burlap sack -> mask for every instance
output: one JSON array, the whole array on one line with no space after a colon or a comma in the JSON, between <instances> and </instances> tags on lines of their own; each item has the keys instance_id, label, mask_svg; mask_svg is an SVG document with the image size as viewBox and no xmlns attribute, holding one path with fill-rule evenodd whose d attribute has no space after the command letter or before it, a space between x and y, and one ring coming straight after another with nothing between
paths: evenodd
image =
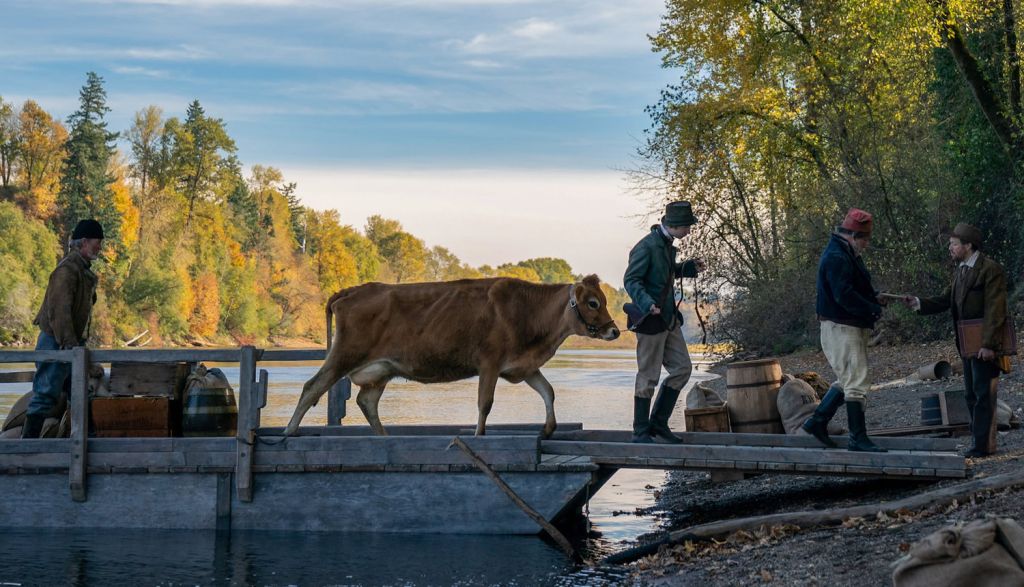
<instances>
[{"instance_id":1,"label":"burlap sack","mask_svg":"<svg viewBox=\"0 0 1024 587\"><path fill-rule=\"evenodd\" d=\"M996 412L996 416L997 428L1000 430L1007 430L1018 427L1020 426L1020 422L1013 410L1010 406L1003 401L997 399Z\"/></svg>"},{"instance_id":2,"label":"burlap sack","mask_svg":"<svg viewBox=\"0 0 1024 587\"><path fill-rule=\"evenodd\" d=\"M806 434L801 427L804 421L811 416L820 403L814 388L804 380L788 376L786 381L782 386L777 397L777 406L787 434ZM828 426L829 434L834 435L842 434L846 431L837 424L830 422Z\"/></svg>"},{"instance_id":3,"label":"burlap sack","mask_svg":"<svg viewBox=\"0 0 1024 587\"><path fill-rule=\"evenodd\" d=\"M1024 539L1024 530L1011 518L999 519L977 520L964 525L956 525L936 531L913 545L907 555L896 562L892 578L895 587L932 587L937 586L962 587L1001 587L1024 586L1024 571L1020 564Z\"/></svg>"},{"instance_id":4,"label":"burlap sack","mask_svg":"<svg viewBox=\"0 0 1024 587\"><path fill-rule=\"evenodd\" d=\"M693 385L686 395L686 409L695 409L722 406L725 402L714 390L699 383Z\"/></svg>"}]
</instances>

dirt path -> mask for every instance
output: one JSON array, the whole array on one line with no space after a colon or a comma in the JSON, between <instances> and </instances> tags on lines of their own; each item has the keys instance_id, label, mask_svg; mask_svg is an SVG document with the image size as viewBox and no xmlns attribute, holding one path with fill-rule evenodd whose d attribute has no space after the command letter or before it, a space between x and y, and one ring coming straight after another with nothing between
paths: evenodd
<instances>
[{"instance_id":1,"label":"dirt path","mask_svg":"<svg viewBox=\"0 0 1024 587\"><path fill-rule=\"evenodd\" d=\"M777 527L763 534L739 533L721 545L681 545L635 563L632 583L639 585L731 585L759 583L794 585L888 585L892 570L890 563L899 558L908 546L929 533L955 521L972 519L989 513L1024 520L1024 493L1010 490L982 496L971 503L883 519L851 520L843 526L805 530ZM769 513L840 507L895 499L962 481L958 480L930 483L787 475L763 475L737 482L712 484L704 472L675 472L670 477L653 508L648 513L664 518L666 530L677 530L704 522ZM962 389L962 377L957 374L947 381L879 390L869 397L867 412L868 428L919 425L921 397L941 390ZM951 343L875 347L870 352L873 382L881 382L905 377L921 365L942 359L958 365ZM999 433L999 453L991 458L968 461L968 476L976 477L1019 469L1024 451L1024 428ZM803 352L780 358L784 372L816 371L830 381L834 376L820 352ZM999 397L1019 413L1024 403L1024 381L1019 370L1001 379ZM724 392L724 378L710 385ZM835 417L845 426L845 409ZM961 437L962 449L968 448L969 438ZM712 370L724 374L724 365Z\"/></svg>"}]
</instances>

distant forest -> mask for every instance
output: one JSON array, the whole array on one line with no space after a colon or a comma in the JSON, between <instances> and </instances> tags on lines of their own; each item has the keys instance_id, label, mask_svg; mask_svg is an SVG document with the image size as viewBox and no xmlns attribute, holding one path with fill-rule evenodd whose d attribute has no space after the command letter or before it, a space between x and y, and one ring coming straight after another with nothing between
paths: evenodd
<instances>
[{"instance_id":1,"label":"distant forest","mask_svg":"<svg viewBox=\"0 0 1024 587\"><path fill-rule=\"evenodd\" d=\"M404 283L507 275L534 282L569 283L576 277L567 261L557 258L538 258L496 266L470 267L442 245L430 247L395 220L373 215L361 229L350 226L336 210L317 211L301 205L300 188L272 167L252 164L246 176L225 122L206 113L198 100L188 105L183 118L168 117L154 105L135 113L131 127L121 132L110 130L104 119L109 110L102 78L90 72L79 94L79 107L63 124L30 99L19 106L0 100L0 279L0 344L32 344L38 331L32 324L50 273L65 250L68 235L78 220L92 217L102 222L106 236L103 259L94 266L101 280L91 327L91 344L116 347L132 341L152 345L257 343L286 343L289 339L324 340L324 302L335 291L369 281ZM620 324L624 291L605 286L610 305ZM119 137L130 147L125 154L116 149Z\"/></svg>"}]
</instances>

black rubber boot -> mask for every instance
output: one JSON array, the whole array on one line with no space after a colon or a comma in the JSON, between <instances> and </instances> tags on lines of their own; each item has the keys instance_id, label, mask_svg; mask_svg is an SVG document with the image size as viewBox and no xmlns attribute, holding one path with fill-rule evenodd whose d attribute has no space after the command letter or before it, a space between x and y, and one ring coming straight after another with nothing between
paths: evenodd
<instances>
[{"instance_id":1,"label":"black rubber boot","mask_svg":"<svg viewBox=\"0 0 1024 587\"><path fill-rule=\"evenodd\" d=\"M682 439L676 436L671 430L668 425L668 421L673 411L681 391L669 387L663 384L660 389L655 400L650 420L650 432L651 436L661 439L666 442L672 444L677 444L682 443Z\"/></svg>"},{"instance_id":2,"label":"black rubber boot","mask_svg":"<svg viewBox=\"0 0 1024 587\"><path fill-rule=\"evenodd\" d=\"M864 412L864 403L859 401L847 401L846 405L848 417L849 433L849 439L848 450L858 452L888 452L887 450L877 446L871 441L866 432L866 428Z\"/></svg>"},{"instance_id":3,"label":"black rubber boot","mask_svg":"<svg viewBox=\"0 0 1024 587\"><path fill-rule=\"evenodd\" d=\"M28 414L23 425L21 439L39 439L46 417L42 415L38 415Z\"/></svg>"},{"instance_id":4,"label":"black rubber boot","mask_svg":"<svg viewBox=\"0 0 1024 587\"><path fill-rule=\"evenodd\" d=\"M634 408L633 431L632 443L652 443L653 441L650 432L650 413L651 399L638 397L634 396Z\"/></svg>"},{"instance_id":5,"label":"black rubber boot","mask_svg":"<svg viewBox=\"0 0 1024 587\"><path fill-rule=\"evenodd\" d=\"M845 395L843 389L838 383L834 383L830 388L811 416L802 425L803 430L809 433L828 448L836 448L837 444L829 437L827 426L837 411L845 402Z\"/></svg>"}]
</instances>

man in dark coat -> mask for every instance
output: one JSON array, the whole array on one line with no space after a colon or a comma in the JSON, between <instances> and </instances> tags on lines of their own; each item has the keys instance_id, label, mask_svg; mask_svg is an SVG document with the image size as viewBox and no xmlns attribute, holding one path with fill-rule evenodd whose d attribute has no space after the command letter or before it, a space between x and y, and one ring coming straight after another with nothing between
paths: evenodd
<instances>
[{"instance_id":1,"label":"man in dark coat","mask_svg":"<svg viewBox=\"0 0 1024 587\"><path fill-rule=\"evenodd\" d=\"M861 255L869 246L873 225L872 214L853 208L848 211L843 223L834 232L820 259L818 270L816 307L821 329L820 338L823 351L838 379L822 400L815 412L803 425L803 429L831 448L837 446L828 436L827 425L838 409L845 402L847 409L849 432L848 449L852 451L886 452L874 444L867 436L865 418L866 394L870 387L867 356L867 343L874 324L880 316L885 299L873 288L870 275Z\"/></svg>"},{"instance_id":2,"label":"man in dark coat","mask_svg":"<svg viewBox=\"0 0 1024 587\"><path fill-rule=\"evenodd\" d=\"M678 250L673 246L674 239L686 237L696 222L689 202L681 201L668 204L660 224L653 226L648 234L632 248L624 278L624 286L636 307L650 315L646 320L658 325L656 333L645 334L637 332L637 351L638 373L635 381L633 435L633 442L650 443L655 437L670 443L682 442L670 429L667 424L681 391L688 381L692 371L692 364L682 332L682 317L677 308L673 283L675 278L695 276L704 266L701 260L677 261ZM651 401L660 378L663 365L669 374L662 383L652 410Z\"/></svg>"},{"instance_id":3,"label":"man in dark coat","mask_svg":"<svg viewBox=\"0 0 1024 587\"><path fill-rule=\"evenodd\" d=\"M36 350L53 350L68 349L85 344L93 305L96 298L97 275L91 270L91 263L98 258L102 247L103 229L96 220L81 220L72 233L68 252L51 274L42 305L34 322L40 329ZM38 438L44 422L58 402L69 374L69 364L57 362L37 362L33 383L33 395L27 411L21 438Z\"/></svg>"},{"instance_id":4,"label":"man in dark coat","mask_svg":"<svg viewBox=\"0 0 1024 587\"><path fill-rule=\"evenodd\" d=\"M961 223L956 225L949 239L948 250L957 267L951 282L940 295L928 298L906 297L903 302L921 314L934 314L950 310L955 324L965 320L981 320L981 347L974 355L962 357L967 404L974 446L965 454L970 457L981 457L993 454L996 449L996 396L1001 362L1008 364L1007 354L1011 349L1004 348L1003 337L1008 318L1006 281L1003 268L995 261L981 252L982 232L969 224ZM961 346L957 329L958 349Z\"/></svg>"}]
</instances>

